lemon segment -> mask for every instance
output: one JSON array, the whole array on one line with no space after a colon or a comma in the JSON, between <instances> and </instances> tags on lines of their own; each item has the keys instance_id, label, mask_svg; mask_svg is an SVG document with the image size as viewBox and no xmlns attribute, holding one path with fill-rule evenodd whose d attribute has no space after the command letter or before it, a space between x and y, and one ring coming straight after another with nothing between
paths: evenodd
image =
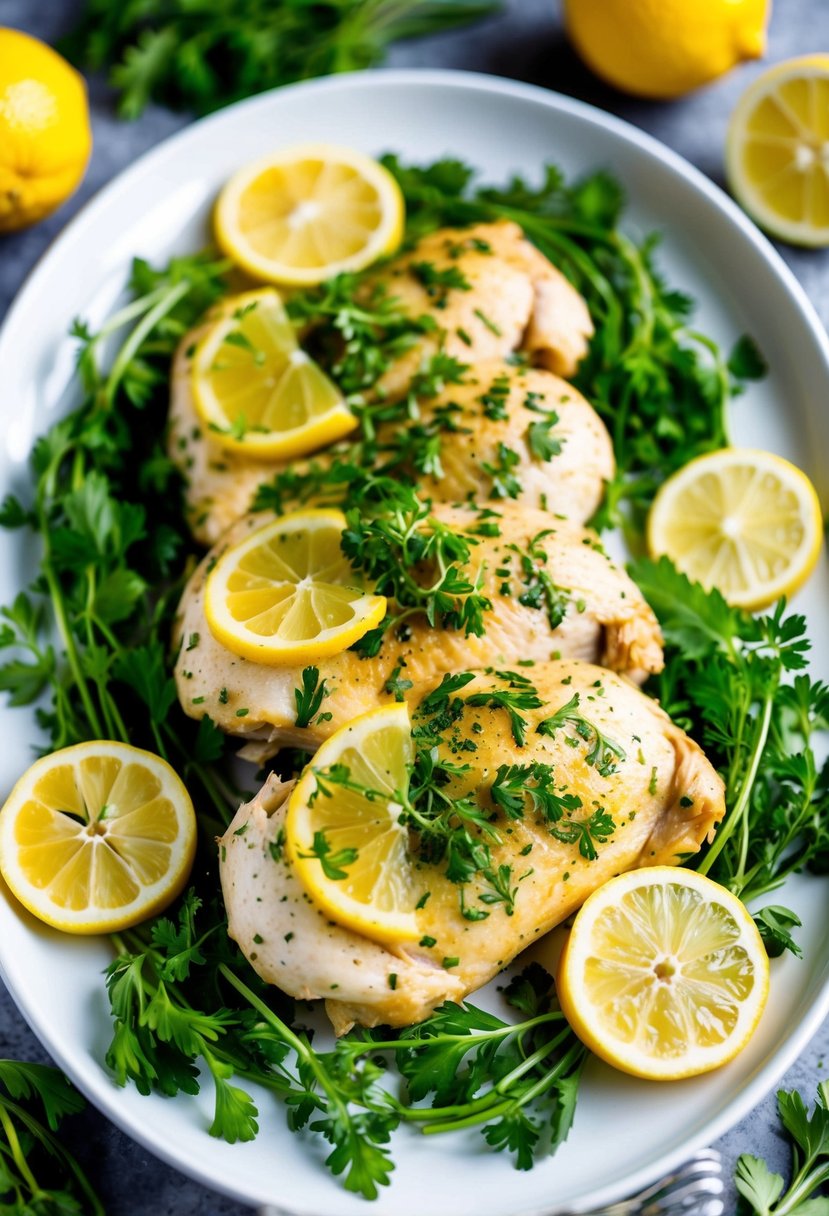
<instances>
[{"instance_id":1,"label":"lemon segment","mask_svg":"<svg viewBox=\"0 0 829 1216\"><path fill-rule=\"evenodd\" d=\"M706 1072L727 1063L745 1046L760 1020L768 995L769 965L760 934L746 907L729 891L696 872L672 867L654 867L619 875L593 893L578 913L559 965L558 992L562 1008L575 1033L599 1058L626 1073L655 1080L674 1080Z\"/></svg>"},{"instance_id":2,"label":"lemon segment","mask_svg":"<svg viewBox=\"0 0 829 1216\"><path fill-rule=\"evenodd\" d=\"M817 493L806 475L797 467L772 453L749 449L725 449L695 459L666 481L655 497L648 520L647 535L649 549L654 556L666 554L682 572L707 588L717 587L731 604L751 610L762 609L784 595L790 596L808 579L819 557L823 534L822 512Z\"/></svg>"},{"instance_id":3,"label":"lemon segment","mask_svg":"<svg viewBox=\"0 0 829 1216\"><path fill-rule=\"evenodd\" d=\"M21 229L44 218L60 206L79 185L88 163L92 142L87 95L83 78L51 47L20 30L0 27L0 233Z\"/></svg>"},{"instance_id":4,"label":"lemon segment","mask_svg":"<svg viewBox=\"0 0 829 1216\"><path fill-rule=\"evenodd\" d=\"M345 650L383 620L387 600L364 589L339 544L347 521L340 511L318 509L284 516L251 533L245 540L225 551L208 576L205 594L205 617L214 636L232 652L254 662L274 665L313 662Z\"/></svg>"},{"instance_id":5,"label":"lemon segment","mask_svg":"<svg viewBox=\"0 0 829 1216\"><path fill-rule=\"evenodd\" d=\"M189 874L196 848L196 817L188 792L172 768L158 756L119 742L99 741L74 745L38 760L17 783L0 813L0 871L15 896L32 914L53 927L75 934L107 933L125 929L157 913L179 894Z\"/></svg>"},{"instance_id":6,"label":"lemon segment","mask_svg":"<svg viewBox=\"0 0 829 1216\"><path fill-rule=\"evenodd\" d=\"M790 242L808 246L829 246L829 55L821 54L793 59L773 67L753 82L741 97L731 117L726 144L726 172L732 192L748 213L773 235Z\"/></svg>"},{"instance_id":7,"label":"lemon segment","mask_svg":"<svg viewBox=\"0 0 829 1216\"><path fill-rule=\"evenodd\" d=\"M341 728L320 747L291 795L285 823L287 855L296 875L312 900L339 924L370 938L390 943L418 938L416 908L420 892L415 883L408 853L408 829L400 821L403 808L400 799L407 794L414 753L407 705L393 704L371 711ZM325 781L325 774L334 765L346 767L350 784L365 787L371 794ZM327 873L314 846L322 840L333 862L354 857L328 869L341 875L338 879Z\"/></svg>"},{"instance_id":8,"label":"lemon segment","mask_svg":"<svg viewBox=\"0 0 829 1216\"><path fill-rule=\"evenodd\" d=\"M215 229L219 245L240 267L259 280L293 286L316 285L339 273L358 271L399 247L404 231L405 207L401 190L392 175L380 163L355 150L327 144L310 144L283 149L237 171L221 191L215 210Z\"/></svg>"},{"instance_id":9,"label":"lemon segment","mask_svg":"<svg viewBox=\"0 0 829 1216\"><path fill-rule=\"evenodd\" d=\"M239 294L226 303L197 346L191 368L191 380L196 409L212 435L222 446L264 460L286 460L334 442L358 425L337 387L299 345L281 299L273 288Z\"/></svg>"}]
</instances>

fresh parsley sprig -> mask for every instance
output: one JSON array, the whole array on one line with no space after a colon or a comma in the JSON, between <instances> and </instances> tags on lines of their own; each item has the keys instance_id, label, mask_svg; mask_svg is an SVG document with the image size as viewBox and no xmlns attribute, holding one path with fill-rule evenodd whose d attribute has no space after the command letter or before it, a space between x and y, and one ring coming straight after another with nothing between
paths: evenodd
<instances>
[{"instance_id":1,"label":"fresh parsley sprig","mask_svg":"<svg viewBox=\"0 0 829 1216\"><path fill-rule=\"evenodd\" d=\"M664 557L656 562L643 559L633 564L631 572L659 618L666 639L667 667L649 686L669 714L698 738L725 780L727 813L712 846L701 857L697 868L722 883L747 902L757 901L779 887L788 875L807 866L823 870L829 865L829 766L818 764L814 748L818 734L829 726L829 689L803 673L809 645L802 616L786 614L785 600L759 619L728 606L720 593L690 582ZM789 931L800 923L794 913L775 905L759 911L755 917L770 953L800 952Z\"/></svg>"},{"instance_id":2,"label":"fresh parsley sprig","mask_svg":"<svg viewBox=\"0 0 829 1216\"><path fill-rule=\"evenodd\" d=\"M204 113L253 94L291 82L327 74L366 68L382 60L390 43L467 24L498 8L495 0L315 0L312 6L305 0L236 0L195 5L191 0L142 0L140 5L113 6L106 0L87 0L80 22L61 47L78 64L95 70L109 68L110 80L120 94L119 111L123 118L137 119L151 100Z\"/></svg>"},{"instance_id":3,"label":"fresh parsley sprig","mask_svg":"<svg viewBox=\"0 0 829 1216\"><path fill-rule=\"evenodd\" d=\"M33 489L29 498L8 497L0 510L0 526L32 530L41 548L38 576L0 614L0 648L12 654L0 668L0 686L18 706L46 698L36 711L53 749L89 739L108 738L141 744L174 759L184 774L200 784L213 813L207 832L223 827L234 793L212 764L224 751L223 737L206 718L196 731L179 708L168 665L167 639L191 542L181 508L181 479L161 446L169 394L169 360L182 337L225 290L226 264L207 254L172 259L161 271L138 259L133 263L129 300L95 332L79 321L73 327L83 402L36 442L31 459Z\"/></svg>"},{"instance_id":4,"label":"fresh parsley sprig","mask_svg":"<svg viewBox=\"0 0 829 1216\"><path fill-rule=\"evenodd\" d=\"M765 1161L751 1154L741 1154L736 1163L735 1184L745 1203L742 1210L755 1216L823 1216L829 1209L829 1197L815 1197L816 1192L829 1183L829 1082L820 1082L817 1088L817 1100L811 1115L798 1091L778 1091L777 1098L779 1116L791 1145L791 1174L788 1189L782 1175L770 1170Z\"/></svg>"},{"instance_id":5,"label":"fresh parsley sprig","mask_svg":"<svg viewBox=\"0 0 829 1216\"><path fill-rule=\"evenodd\" d=\"M215 894L206 905L190 890L181 901L176 919L162 918L118 938L121 953L109 969L107 980L116 1031L107 1058L118 1082L135 1084L141 1092L197 1094L200 1087L199 1066L204 1066L216 1093L210 1134L233 1142L253 1139L258 1131L259 1112L250 1094L232 1081L255 1082L284 1104L291 1130L309 1129L331 1143L326 1164L348 1189L371 1199L390 1181L393 1163L388 1145L393 1130L403 1121L430 1135L479 1126L492 1149L514 1151L518 1168L529 1168L536 1153L553 1151L566 1136L572 1122L579 1078L586 1054L555 1005L549 977L537 965L509 984L505 996L527 1016L513 1025L469 1005L446 1005L425 1021L403 1032L354 1031L328 1052L315 1049L307 1033L293 1025L292 1004L258 978L227 937L223 911ZM408 1085L404 1097L386 1088L387 1070L381 1059L393 1060ZM417 1104L425 1097L433 1098L429 1108Z\"/></svg>"},{"instance_id":6,"label":"fresh parsley sprig","mask_svg":"<svg viewBox=\"0 0 829 1216\"><path fill-rule=\"evenodd\" d=\"M478 540L443 523L431 514L431 501L421 499L413 489L388 477L366 479L357 503L346 510L347 525L340 545L354 568L371 580L376 592L393 600L397 614L357 643L361 654L376 653L385 630L397 626L412 612L423 612L431 625L479 636L484 632L484 614L491 609L491 602L482 592L485 569L483 562L475 570L474 549Z\"/></svg>"},{"instance_id":7,"label":"fresh parsley sprig","mask_svg":"<svg viewBox=\"0 0 829 1216\"><path fill-rule=\"evenodd\" d=\"M46 1066L5 1059L0 1061L0 1209L16 1216L104 1216L104 1207L80 1164L63 1143L58 1133L63 1118L79 1114L85 1107L84 1100L59 1071Z\"/></svg>"}]
</instances>

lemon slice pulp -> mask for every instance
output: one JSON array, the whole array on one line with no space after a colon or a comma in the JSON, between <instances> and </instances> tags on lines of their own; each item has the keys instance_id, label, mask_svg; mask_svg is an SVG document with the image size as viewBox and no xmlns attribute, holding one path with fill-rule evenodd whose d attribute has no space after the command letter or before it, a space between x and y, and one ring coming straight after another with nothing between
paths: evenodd
<instances>
[{"instance_id":1,"label":"lemon slice pulp","mask_svg":"<svg viewBox=\"0 0 829 1216\"><path fill-rule=\"evenodd\" d=\"M820 246L829 244L829 55L822 54L793 59L771 68L750 85L738 103L730 121L726 149L726 168L730 186L741 205L764 227L774 235L797 244Z\"/></svg>"},{"instance_id":2,"label":"lemon slice pulp","mask_svg":"<svg viewBox=\"0 0 829 1216\"><path fill-rule=\"evenodd\" d=\"M729 1061L744 1047L762 1016L768 992L768 959L756 925L744 905L726 889L693 871L668 867L654 867L619 875L591 895L578 913L561 961L557 988L563 1011L580 1039L604 1061L625 1072L650 1079L671 1080L706 1072Z\"/></svg>"},{"instance_id":3,"label":"lemon slice pulp","mask_svg":"<svg viewBox=\"0 0 829 1216\"><path fill-rule=\"evenodd\" d=\"M346 649L383 620L387 600L364 589L341 549L340 539L347 522L340 511L317 509L281 517L252 532L246 539L224 552L207 578L205 597L205 617L214 636L232 652L255 662L274 665L313 662Z\"/></svg>"},{"instance_id":4,"label":"lemon slice pulp","mask_svg":"<svg viewBox=\"0 0 829 1216\"><path fill-rule=\"evenodd\" d=\"M190 371L195 405L211 434L222 446L261 459L281 460L304 454L336 441L358 425L337 387L299 346L279 294L272 288L240 294L226 303L197 346Z\"/></svg>"},{"instance_id":5,"label":"lemon slice pulp","mask_svg":"<svg viewBox=\"0 0 829 1216\"><path fill-rule=\"evenodd\" d=\"M155 755L119 742L99 741L75 745L37 760L18 782L0 813L0 871L14 894L30 912L53 927L77 934L115 932L153 916L179 894L189 874L196 847L196 821L192 802L181 780L164 760Z\"/></svg>"},{"instance_id":6,"label":"lemon slice pulp","mask_svg":"<svg viewBox=\"0 0 829 1216\"><path fill-rule=\"evenodd\" d=\"M704 586L718 588L730 603L752 610L765 607L783 595L791 595L805 582L816 564L820 552L823 531L821 507L814 486L800 469L772 453L748 449L726 449L695 459L665 482L656 496L648 519L648 544L652 555L667 554L681 571Z\"/></svg>"},{"instance_id":7,"label":"lemon slice pulp","mask_svg":"<svg viewBox=\"0 0 829 1216\"><path fill-rule=\"evenodd\" d=\"M393 176L375 160L355 150L326 144L310 144L281 150L241 169L224 187L218 199L215 216L217 240L222 249L247 272L260 280L294 286L306 286L320 283L341 272L361 270L380 257L394 251L402 240L405 208L402 193Z\"/></svg>"},{"instance_id":8,"label":"lemon slice pulp","mask_svg":"<svg viewBox=\"0 0 829 1216\"><path fill-rule=\"evenodd\" d=\"M348 723L322 744L292 793L286 817L286 851L296 875L312 900L334 920L361 934L387 943L417 938L416 903L420 892L415 890L408 854L408 829L401 821L401 797L407 793L413 753L409 715L406 704L393 704L376 709ZM348 774L348 786L325 778L335 764Z\"/></svg>"}]
</instances>

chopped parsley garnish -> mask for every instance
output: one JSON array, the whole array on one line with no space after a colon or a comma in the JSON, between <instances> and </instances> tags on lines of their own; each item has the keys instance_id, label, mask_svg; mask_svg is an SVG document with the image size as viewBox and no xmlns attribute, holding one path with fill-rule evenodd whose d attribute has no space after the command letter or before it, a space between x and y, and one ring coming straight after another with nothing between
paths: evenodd
<instances>
[{"instance_id":1,"label":"chopped parsley garnish","mask_svg":"<svg viewBox=\"0 0 829 1216\"><path fill-rule=\"evenodd\" d=\"M539 722L536 729L541 734L552 738L562 729L568 725L573 727L578 738L589 744L585 759L588 765L594 766L602 776L609 777L618 770L618 763L626 759L626 751L584 716L579 709L581 696L577 691L571 699L551 716Z\"/></svg>"}]
</instances>

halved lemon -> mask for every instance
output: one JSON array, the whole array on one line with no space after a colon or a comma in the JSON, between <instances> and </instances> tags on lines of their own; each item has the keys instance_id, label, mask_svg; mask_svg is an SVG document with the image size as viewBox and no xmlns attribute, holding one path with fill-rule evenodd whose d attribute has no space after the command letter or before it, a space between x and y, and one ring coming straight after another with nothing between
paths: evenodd
<instances>
[{"instance_id":1,"label":"halved lemon","mask_svg":"<svg viewBox=\"0 0 829 1216\"><path fill-rule=\"evenodd\" d=\"M191 381L196 408L213 436L223 446L260 459L286 460L334 442L357 426L357 420L346 405L339 389L299 345L279 294L272 288L239 294L227 302L199 342L191 365Z\"/></svg>"},{"instance_id":2,"label":"halved lemon","mask_svg":"<svg viewBox=\"0 0 829 1216\"><path fill-rule=\"evenodd\" d=\"M405 216L404 198L394 177L375 160L353 149L319 143L287 148L263 158L237 172L221 191L214 216L218 244L241 268L260 280L293 286L315 285L341 272L360 270L397 248L402 239Z\"/></svg>"},{"instance_id":3,"label":"halved lemon","mask_svg":"<svg viewBox=\"0 0 829 1216\"><path fill-rule=\"evenodd\" d=\"M810 576L820 553L823 531L821 506L812 483L800 469L772 453L750 449L725 449L697 458L667 480L656 495L648 518L647 538L652 555L667 555L681 571L707 588L717 587L730 603L753 611L766 606L784 595L792 595Z\"/></svg>"},{"instance_id":4,"label":"halved lemon","mask_svg":"<svg viewBox=\"0 0 829 1216\"><path fill-rule=\"evenodd\" d=\"M168 763L156 755L117 741L94 741L62 749L35 762L15 786L0 813L0 871L15 896L35 916L54 927L75 934L107 933L127 928L156 914L179 894L189 874L196 848L196 817L188 791Z\"/></svg>"},{"instance_id":5,"label":"halved lemon","mask_svg":"<svg viewBox=\"0 0 829 1216\"><path fill-rule=\"evenodd\" d=\"M314 509L283 516L252 532L246 539L224 552L207 578L204 612L213 635L232 652L257 663L276 665L312 662L345 650L383 620L387 600L361 587L359 578L341 550L340 539L347 522L341 511Z\"/></svg>"},{"instance_id":6,"label":"halved lemon","mask_svg":"<svg viewBox=\"0 0 829 1216\"><path fill-rule=\"evenodd\" d=\"M418 937L416 905L420 892L416 890L408 854L408 828L400 822L403 807L399 799L407 793L414 751L407 705L393 704L373 710L344 726L322 744L291 794L285 824L287 853L296 874L310 898L334 920L364 936L391 943ZM347 784L325 779L335 765L340 776L347 775Z\"/></svg>"},{"instance_id":7,"label":"halved lemon","mask_svg":"<svg viewBox=\"0 0 829 1216\"><path fill-rule=\"evenodd\" d=\"M829 246L829 55L819 54L788 60L769 69L750 85L739 101L730 120L726 146L726 170L731 189L743 207L770 233L790 242L810 246Z\"/></svg>"},{"instance_id":8,"label":"halved lemon","mask_svg":"<svg viewBox=\"0 0 829 1216\"><path fill-rule=\"evenodd\" d=\"M673 1080L706 1072L731 1060L744 1047L760 1020L768 994L769 963L759 932L745 906L731 892L696 872L672 867L652 867L618 875L591 895L578 913L561 958L557 987L562 1009L577 1035L601 1059L622 1071L654 1080Z\"/></svg>"}]
</instances>

